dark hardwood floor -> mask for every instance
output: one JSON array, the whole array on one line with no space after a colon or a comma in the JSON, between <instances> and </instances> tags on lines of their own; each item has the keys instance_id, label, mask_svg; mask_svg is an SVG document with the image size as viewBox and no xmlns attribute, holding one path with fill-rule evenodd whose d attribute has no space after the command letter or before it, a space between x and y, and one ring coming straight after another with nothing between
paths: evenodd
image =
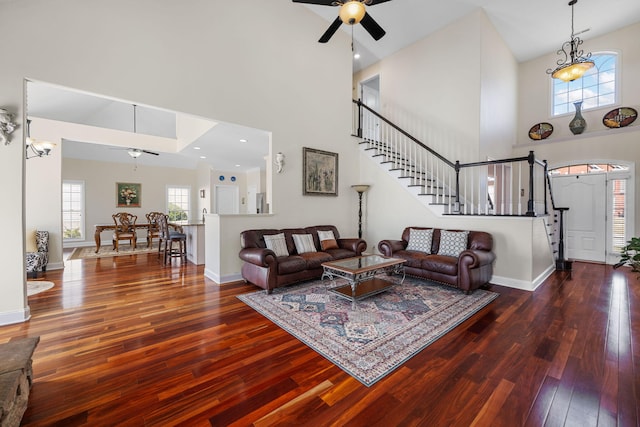
<instances>
[{"instance_id":1,"label":"dark hardwood floor","mask_svg":"<svg viewBox=\"0 0 640 427\"><path fill-rule=\"evenodd\" d=\"M501 297L419 354L369 389L237 299L236 295L258 289L242 282L220 286L203 277L203 266L162 267L153 255L68 261L64 271L47 271L45 279L55 282L55 288L29 298L32 316L28 322L0 327L0 343L24 336L41 336L34 358L34 383L23 425L97 426L108 425L267 426L271 425L434 426L637 426L640 383L640 280L626 268L614 270L609 266L574 262L572 275L557 271L534 293L490 285Z\"/></svg>"}]
</instances>

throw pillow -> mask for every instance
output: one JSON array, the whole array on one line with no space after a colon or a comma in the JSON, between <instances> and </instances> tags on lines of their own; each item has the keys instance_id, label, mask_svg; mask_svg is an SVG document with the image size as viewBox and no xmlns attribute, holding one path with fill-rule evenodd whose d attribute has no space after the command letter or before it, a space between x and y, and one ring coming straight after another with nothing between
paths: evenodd
<instances>
[{"instance_id":1,"label":"throw pillow","mask_svg":"<svg viewBox=\"0 0 640 427\"><path fill-rule=\"evenodd\" d=\"M318 236L320 241L327 240L335 240L335 237L332 230L322 231L323 230L318 230Z\"/></svg>"},{"instance_id":2,"label":"throw pillow","mask_svg":"<svg viewBox=\"0 0 640 427\"><path fill-rule=\"evenodd\" d=\"M409 250L423 252L429 254L431 253L432 240L433 236L433 229L415 229L411 228L410 231L408 244L406 250Z\"/></svg>"},{"instance_id":3,"label":"throw pillow","mask_svg":"<svg viewBox=\"0 0 640 427\"><path fill-rule=\"evenodd\" d=\"M325 251L329 249L338 249L339 247L336 240L334 239L326 239L320 241L321 247L323 251Z\"/></svg>"},{"instance_id":4,"label":"throw pillow","mask_svg":"<svg viewBox=\"0 0 640 427\"><path fill-rule=\"evenodd\" d=\"M299 235L294 233L292 236L296 247L296 251L300 254L311 252L317 252L314 244L312 234L303 234Z\"/></svg>"},{"instance_id":5,"label":"throw pillow","mask_svg":"<svg viewBox=\"0 0 640 427\"><path fill-rule=\"evenodd\" d=\"M264 237L265 243L267 248L273 250L277 257L284 256L289 256L289 255L285 239L284 233L273 235L265 235Z\"/></svg>"},{"instance_id":6,"label":"throw pillow","mask_svg":"<svg viewBox=\"0 0 640 427\"><path fill-rule=\"evenodd\" d=\"M320 242L322 250L335 249L339 248L336 240L332 230L323 231L318 229L318 235Z\"/></svg>"},{"instance_id":7,"label":"throw pillow","mask_svg":"<svg viewBox=\"0 0 640 427\"><path fill-rule=\"evenodd\" d=\"M440 237L440 242L438 254L439 255L458 257L462 251L467 249L469 231L456 232L445 230L441 230Z\"/></svg>"}]
</instances>

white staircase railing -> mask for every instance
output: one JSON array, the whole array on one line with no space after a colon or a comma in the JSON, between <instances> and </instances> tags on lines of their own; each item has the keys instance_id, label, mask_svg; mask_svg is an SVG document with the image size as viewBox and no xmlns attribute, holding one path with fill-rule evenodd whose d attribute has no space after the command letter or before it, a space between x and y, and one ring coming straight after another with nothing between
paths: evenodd
<instances>
[{"instance_id":1,"label":"white staircase railing","mask_svg":"<svg viewBox=\"0 0 640 427\"><path fill-rule=\"evenodd\" d=\"M410 187L417 189L417 196L426 196L428 200L427 205L443 205L445 214L512 216L535 216L548 214L547 203L548 196L546 186L547 167L546 162L537 160L532 151L525 157L468 163L452 162L410 134L359 101L354 101L354 134L360 138L365 151L385 165Z\"/></svg>"}]
</instances>

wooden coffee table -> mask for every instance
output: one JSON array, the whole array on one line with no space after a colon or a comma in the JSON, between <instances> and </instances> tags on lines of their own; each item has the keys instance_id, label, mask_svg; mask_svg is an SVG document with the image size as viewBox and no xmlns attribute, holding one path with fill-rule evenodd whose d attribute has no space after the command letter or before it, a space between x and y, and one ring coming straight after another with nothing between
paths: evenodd
<instances>
[{"instance_id":1,"label":"wooden coffee table","mask_svg":"<svg viewBox=\"0 0 640 427\"><path fill-rule=\"evenodd\" d=\"M394 274L402 274L402 279L400 284L404 281L405 275L404 267L405 259L387 257L380 255L366 255L357 257L328 262L322 264L323 270L322 280L327 278L333 281L337 278L341 278L346 279L349 283L345 285L335 287L329 290L341 297L345 298L351 301L357 301L385 291L395 285L395 283L380 277L375 276L381 273Z\"/></svg>"}]
</instances>

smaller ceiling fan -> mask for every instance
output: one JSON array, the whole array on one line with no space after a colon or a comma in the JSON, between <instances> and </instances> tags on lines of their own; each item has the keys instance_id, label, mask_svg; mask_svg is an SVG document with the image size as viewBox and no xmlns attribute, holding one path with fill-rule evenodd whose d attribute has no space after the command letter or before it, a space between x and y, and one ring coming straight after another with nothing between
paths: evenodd
<instances>
[{"instance_id":1,"label":"smaller ceiling fan","mask_svg":"<svg viewBox=\"0 0 640 427\"><path fill-rule=\"evenodd\" d=\"M320 43L327 43L342 24L353 25L361 23L364 29L376 40L381 39L386 33L382 27L367 13L365 5L374 5L386 2L391 0L358 0L346 1L324 0L292 0L293 2L329 6L340 6L339 15L333 23L329 27L319 40Z\"/></svg>"},{"instance_id":2,"label":"smaller ceiling fan","mask_svg":"<svg viewBox=\"0 0 640 427\"><path fill-rule=\"evenodd\" d=\"M127 152L132 158L136 158L143 154L143 153L157 156L159 155L159 153L141 149L131 148L127 148Z\"/></svg>"},{"instance_id":3,"label":"smaller ceiling fan","mask_svg":"<svg viewBox=\"0 0 640 427\"><path fill-rule=\"evenodd\" d=\"M147 150L135 148L119 147L111 147L111 149L116 150L126 150L129 155L134 159L139 157L143 154L148 154L157 156L160 154L159 153Z\"/></svg>"}]
</instances>

